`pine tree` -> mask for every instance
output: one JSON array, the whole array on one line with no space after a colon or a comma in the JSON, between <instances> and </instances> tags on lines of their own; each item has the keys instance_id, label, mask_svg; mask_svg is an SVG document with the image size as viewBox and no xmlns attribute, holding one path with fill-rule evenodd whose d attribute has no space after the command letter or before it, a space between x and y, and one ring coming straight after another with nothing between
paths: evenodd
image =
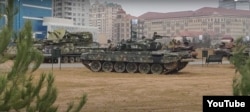
<instances>
[{"instance_id":1,"label":"pine tree","mask_svg":"<svg viewBox=\"0 0 250 112\"><path fill-rule=\"evenodd\" d=\"M239 38L236 42L236 46L233 50L233 55L230 59L230 62L235 66L236 74L233 80L233 95L239 96L240 95L247 96L245 95L250 95L250 62L250 57L244 52L246 48L246 45L242 44L242 42L243 38Z\"/></svg>"},{"instance_id":2,"label":"pine tree","mask_svg":"<svg viewBox=\"0 0 250 112\"><path fill-rule=\"evenodd\" d=\"M14 60L14 64L12 68L9 73L4 73L0 71L0 112L4 111L8 112L9 111L15 111L20 112L18 111L35 112L56 112L59 107L54 104L57 98L57 93L58 95L57 89L54 85L54 76L50 73L48 74L42 73L38 82L36 83L33 82L37 81L33 79L32 75L29 75L28 72L33 72L38 69L43 60L43 56L37 49L33 48L32 31L31 22L27 21L21 31L17 33L16 40L16 46L17 52L16 57ZM7 15L8 21L7 25L2 28L0 34L0 61L5 57L4 53L7 49L8 45L11 41L11 39L14 35L13 26L13 16L17 13L17 9L14 9L14 0L9 0L4 12ZM71 102L66 112L79 112L82 108L86 102L86 96L85 93L76 107ZM30 65L32 67L30 70ZM45 89L42 91L40 90Z\"/></svg>"}]
</instances>

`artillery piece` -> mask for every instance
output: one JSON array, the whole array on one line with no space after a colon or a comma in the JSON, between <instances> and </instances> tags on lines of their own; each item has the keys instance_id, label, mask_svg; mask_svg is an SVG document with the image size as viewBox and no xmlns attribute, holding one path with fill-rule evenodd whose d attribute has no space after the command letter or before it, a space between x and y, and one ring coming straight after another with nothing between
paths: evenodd
<instances>
[{"instance_id":1,"label":"artillery piece","mask_svg":"<svg viewBox=\"0 0 250 112\"><path fill-rule=\"evenodd\" d=\"M162 44L154 40L159 37L155 37L152 39L146 39L135 41L127 41L118 43L115 47L105 50L92 50L88 52L82 53L81 58L82 63L89 69L94 72L104 71L105 72L116 72L121 73L123 72L134 73L138 72L146 74L152 73L155 74L160 74L175 73L183 69L188 63L188 62L192 61L190 55L188 51L174 52L171 51L166 49L162 49Z\"/></svg>"}]
</instances>

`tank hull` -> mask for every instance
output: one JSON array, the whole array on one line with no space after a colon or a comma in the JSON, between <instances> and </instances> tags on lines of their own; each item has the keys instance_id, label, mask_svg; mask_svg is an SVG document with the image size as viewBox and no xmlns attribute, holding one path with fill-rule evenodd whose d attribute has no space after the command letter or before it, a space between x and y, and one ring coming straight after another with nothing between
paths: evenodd
<instances>
[{"instance_id":1,"label":"tank hull","mask_svg":"<svg viewBox=\"0 0 250 112\"><path fill-rule=\"evenodd\" d=\"M188 52L171 52L167 50L151 51L116 51L94 50L89 52L83 53L81 55L81 60L83 64L84 65L89 69L92 71L97 72L117 72L121 73L125 72L130 73L138 73L136 72L147 74L166 74L179 72L181 70L186 67L186 66L191 60L187 59L187 58L189 54Z\"/></svg>"}]
</instances>

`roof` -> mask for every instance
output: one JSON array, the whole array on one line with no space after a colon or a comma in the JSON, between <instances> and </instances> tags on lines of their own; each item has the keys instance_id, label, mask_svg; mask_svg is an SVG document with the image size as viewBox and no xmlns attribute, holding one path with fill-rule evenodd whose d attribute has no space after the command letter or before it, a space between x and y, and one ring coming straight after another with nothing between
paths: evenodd
<instances>
[{"instance_id":1,"label":"roof","mask_svg":"<svg viewBox=\"0 0 250 112\"><path fill-rule=\"evenodd\" d=\"M158 19L173 18L186 17L203 16L217 15L230 16L245 16L250 17L250 11L246 10L238 10L232 9L220 8L204 7L194 11L187 11L171 12L165 13L153 12L149 12L145 13L138 17L138 18L143 19L149 20L152 19Z\"/></svg>"},{"instance_id":2,"label":"roof","mask_svg":"<svg viewBox=\"0 0 250 112\"><path fill-rule=\"evenodd\" d=\"M120 9L116 12L118 13L122 13L126 14L126 12L122 9Z\"/></svg>"},{"instance_id":3,"label":"roof","mask_svg":"<svg viewBox=\"0 0 250 112\"><path fill-rule=\"evenodd\" d=\"M179 33L175 36L181 36L194 37L198 37L200 35L207 35L214 36L218 33L211 31L205 31L207 32L201 31L184 31Z\"/></svg>"}]
</instances>

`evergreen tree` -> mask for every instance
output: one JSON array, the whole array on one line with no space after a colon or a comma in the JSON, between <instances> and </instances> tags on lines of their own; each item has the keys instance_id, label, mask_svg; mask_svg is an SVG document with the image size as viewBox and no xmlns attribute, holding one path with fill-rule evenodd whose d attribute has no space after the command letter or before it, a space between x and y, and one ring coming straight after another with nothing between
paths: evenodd
<instances>
[{"instance_id":1,"label":"evergreen tree","mask_svg":"<svg viewBox=\"0 0 250 112\"><path fill-rule=\"evenodd\" d=\"M236 42L236 46L233 50L233 55L230 59L230 62L234 65L236 70L236 74L233 80L233 95L239 96L240 95L250 95L250 57L244 52L247 46L242 43L243 39L244 38L239 38Z\"/></svg>"},{"instance_id":2,"label":"evergreen tree","mask_svg":"<svg viewBox=\"0 0 250 112\"><path fill-rule=\"evenodd\" d=\"M54 78L53 74L44 74L46 73L41 74L39 81L35 84L32 75L27 74L29 72L33 72L38 69L43 60L43 56L37 49L33 48L32 31L31 22L27 21L21 31L17 33L16 40L16 48L17 50L16 57L14 60L14 64L12 68L9 73L4 73L0 71L0 112L4 111L8 112L9 111L15 111L20 112L18 111L35 112L56 112L59 106L54 105L58 93L56 88L54 85ZM14 0L8 0L8 2L4 12L7 15L8 21L7 25L2 28L0 34L0 61L6 56L4 55L9 43L10 43L14 33L13 28L13 18L17 11L17 9L14 9ZM71 102L66 112L79 112L82 108L86 102L86 95L84 94L79 103L76 107ZM28 68L32 65L31 70ZM40 90L44 89L44 91Z\"/></svg>"}]
</instances>

